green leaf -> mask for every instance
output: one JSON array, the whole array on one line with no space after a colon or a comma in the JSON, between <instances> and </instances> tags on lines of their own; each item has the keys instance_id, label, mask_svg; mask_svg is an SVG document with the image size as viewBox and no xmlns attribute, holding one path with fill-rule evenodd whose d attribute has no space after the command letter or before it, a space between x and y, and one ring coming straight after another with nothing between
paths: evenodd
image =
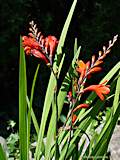
<instances>
[{"instance_id":1,"label":"green leaf","mask_svg":"<svg viewBox=\"0 0 120 160\"><path fill-rule=\"evenodd\" d=\"M66 154L66 152L68 148L68 144L69 145L66 141L66 144L63 149L61 154L59 160L63 160Z\"/></svg>"},{"instance_id":2,"label":"green leaf","mask_svg":"<svg viewBox=\"0 0 120 160\"><path fill-rule=\"evenodd\" d=\"M81 144L79 151L78 150L79 160L81 157L81 155L86 142L86 139L84 139Z\"/></svg>"},{"instance_id":3,"label":"green leaf","mask_svg":"<svg viewBox=\"0 0 120 160\"><path fill-rule=\"evenodd\" d=\"M54 119L54 123L53 121L50 121L48 130L47 134L47 138L45 150L45 159L48 160L50 156L50 152L51 148L55 142L54 138L55 139L54 135L55 137L55 132L56 126L55 128L56 124L56 108L54 105L55 108L53 110L52 115Z\"/></svg>"},{"instance_id":4,"label":"green leaf","mask_svg":"<svg viewBox=\"0 0 120 160\"><path fill-rule=\"evenodd\" d=\"M37 134L38 136L39 130L39 126L34 112L32 108L31 109L31 114L33 123ZM30 110L30 102L28 98L28 96L26 98L28 107Z\"/></svg>"},{"instance_id":5,"label":"green leaf","mask_svg":"<svg viewBox=\"0 0 120 160\"><path fill-rule=\"evenodd\" d=\"M51 104L51 103L53 99L54 91L56 83L55 82L55 78L53 74L54 73L52 73L50 78L47 90L45 99L44 104L43 112L42 113L42 117L41 121L40 128L38 136L38 142L37 144L35 156L37 160L39 160L39 157L41 153L42 145L43 138L46 124L47 119Z\"/></svg>"},{"instance_id":6,"label":"green leaf","mask_svg":"<svg viewBox=\"0 0 120 160\"><path fill-rule=\"evenodd\" d=\"M1 145L1 142L0 145L0 160L7 160L6 154L5 153Z\"/></svg>"},{"instance_id":7,"label":"green leaf","mask_svg":"<svg viewBox=\"0 0 120 160\"><path fill-rule=\"evenodd\" d=\"M114 114L115 114L119 104L120 94L120 71L118 75L119 75L117 82L115 94L113 104L113 111L112 109L113 113Z\"/></svg>"},{"instance_id":8,"label":"green leaf","mask_svg":"<svg viewBox=\"0 0 120 160\"><path fill-rule=\"evenodd\" d=\"M64 53L59 66L58 71L57 78L59 78L61 69L62 69L63 61L64 63L65 54L66 53Z\"/></svg>"},{"instance_id":9,"label":"green leaf","mask_svg":"<svg viewBox=\"0 0 120 160\"><path fill-rule=\"evenodd\" d=\"M57 55L62 54L62 48L64 45L65 40L68 30L70 24L74 11L77 1L78 0L74 0L70 10L67 18L62 31L59 42L57 49Z\"/></svg>"},{"instance_id":10,"label":"green leaf","mask_svg":"<svg viewBox=\"0 0 120 160\"><path fill-rule=\"evenodd\" d=\"M26 71L26 67L25 56L24 51L22 45L22 39L20 38L20 56L19 73L19 129L20 145L20 159L23 160L23 159L26 160L28 159L28 148L27 143L28 145L27 140L27 104L26 100L27 92L27 88Z\"/></svg>"}]
</instances>

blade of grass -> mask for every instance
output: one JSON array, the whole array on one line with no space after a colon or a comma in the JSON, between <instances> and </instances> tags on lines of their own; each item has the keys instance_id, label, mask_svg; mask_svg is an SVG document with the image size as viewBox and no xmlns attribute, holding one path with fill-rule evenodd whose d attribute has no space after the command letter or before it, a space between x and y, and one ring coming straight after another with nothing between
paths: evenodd
<instances>
[{"instance_id":1,"label":"blade of grass","mask_svg":"<svg viewBox=\"0 0 120 160\"><path fill-rule=\"evenodd\" d=\"M26 71L26 67L25 56L24 51L22 45L22 40L20 37L20 60L19 77L19 129L20 145L20 158L21 160L25 159L23 160L28 160L28 148L27 143L28 145L27 140L27 104L26 100L27 92L27 86Z\"/></svg>"}]
</instances>

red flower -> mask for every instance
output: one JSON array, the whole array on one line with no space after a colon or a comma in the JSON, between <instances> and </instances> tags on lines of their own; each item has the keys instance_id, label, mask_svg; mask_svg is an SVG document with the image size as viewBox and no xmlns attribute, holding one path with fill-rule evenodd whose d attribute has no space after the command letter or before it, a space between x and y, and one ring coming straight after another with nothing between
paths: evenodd
<instances>
[{"instance_id":1,"label":"red flower","mask_svg":"<svg viewBox=\"0 0 120 160\"><path fill-rule=\"evenodd\" d=\"M75 112L80 109L83 108L88 108L89 106L89 104L82 104L78 105L75 109L74 107L73 112Z\"/></svg>"},{"instance_id":2,"label":"red flower","mask_svg":"<svg viewBox=\"0 0 120 160\"><path fill-rule=\"evenodd\" d=\"M80 77L79 81L81 84L81 82L85 75L88 68L89 68L90 63L89 60L86 64L81 60L77 62L78 67L76 69L77 72L80 73Z\"/></svg>"},{"instance_id":3,"label":"red flower","mask_svg":"<svg viewBox=\"0 0 120 160\"><path fill-rule=\"evenodd\" d=\"M55 36L51 36L51 35L45 38L45 48L48 52L48 49L50 53L50 57L52 57L55 49L58 43L57 38Z\"/></svg>"},{"instance_id":4,"label":"red flower","mask_svg":"<svg viewBox=\"0 0 120 160\"><path fill-rule=\"evenodd\" d=\"M96 66L102 63L102 61L100 61L96 63L95 63L94 67L90 68L90 64L89 60L86 64L81 60L77 62L78 66L76 69L77 72L80 73L80 77L79 81L81 84L81 82L86 75L89 77L87 78L90 78L92 73L93 73L103 70L101 69L103 68L99 67ZM92 60L94 63L94 57L93 55Z\"/></svg>"},{"instance_id":5,"label":"red flower","mask_svg":"<svg viewBox=\"0 0 120 160\"><path fill-rule=\"evenodd\" d=\"M35 38L24 36L22 37L24 50L28 56L29 55L31 54L38 58L39 58L45 61L46 64L50 63L49 62L49 61L46 57L41 51L41 48L39 44L35 39Z\"/></svg>"},{"instance_id":6,"label":"red flower","mask_svg":"<svg viewBox=\"0 0 120 160\"><path fill-rule=\"evenodd\" d=\"M77 117L74 113L72 116L72 124L76 121Z\"/></svg>"},{"instance_id":7,"label":"red flower","mask_svg":"<svg viewBox=\"0 0 120 160\"><path fill-rule=\"evenodd\" d=\"M22 37L24 50L28 56L29 55L31 54L34 55L36 57L41 59L45 61L46 65L47 64L50 62L52 65L52 57L57 44L58 44L58 42L56 38L57 37L51 36L49 36L45 38L44 39L42 35L41 34L39 41L37 41L34 37L32 33L29 33L29 37L25 36ZM49 50L49 60L46 55L46 53L47 55Z\"/></svg>"},{"instance_id":8,"label":"red flower","mask_svg":"<svg viewBox=\"0 0 120 160\"><path fill-rule=\"evenodd\" d=\"M41 49L39 43L33 38L25 36L22 37L23 42L23 46L24 48L29 47L29 49L35 49L40 50Z\"/></svg>"},{"instance_id":9,"label":"red flower","mask_svg":"<svg viewBox=\"0 0 120 160\"><path fill-rule=\"evenodd\" d=\"M89 75L96 72L101 71L103 69L100 67L95 67L91 69L90 69L87 74L88 75Z\"/></svg>"},{"instance_id":10,"label":"red flower","mask_svg":"<svg viewBox=\"0 0 120 160\"><path fill-rule=\"evenodd\" d=\"M105 86L106 81L105 80L102 84L94 85L92 85L84 89L83 92L90 91L92 91L96 92L96 93L102 101L103 101L105 97L103 96L109 94L110 92L110 88L109 87L111 86L107 85Z\"/></svg>"}]
</instances>

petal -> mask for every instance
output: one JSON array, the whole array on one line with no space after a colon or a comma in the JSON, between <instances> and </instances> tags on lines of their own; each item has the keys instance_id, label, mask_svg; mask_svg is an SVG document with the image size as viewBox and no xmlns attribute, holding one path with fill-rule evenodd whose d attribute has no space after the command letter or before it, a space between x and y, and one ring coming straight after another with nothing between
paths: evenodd
<instances>
[{"instance_id":1,"label":"petal","mask_svg":"<svg viewBox=\"0 0 120 160\"><path fill-rule=\"evenodd\" d=\"M31 53L31 48L27 46L24 48L25 53L28 55L32 54Z\"/></svg>"},{"instance_id":2,"label":"petal","mask_svg":"<svg viewBox=\"0 0 120 160\"><path fill-rule=\"evenodd\" d=\"M89 74L97 72L102 70L102 68L100 67L95 67L91 69L90 70L88 73Z\"/></svg>"},{"instance_id":3,"label":"petal","mask_svg":"<svg viewBox=\"0 0 120 160\"><path fill-rule=\"evenodd\" d=\"M85 71L84 69L81 73L79 80L78 84L79 83L80 85L85 75Z\"/></svg>"},{"instance_id":4,"label":"petal","mask_svg":"<svg viewBox=\"0 0 120 160\"><path fill-rule=\"evenodd\" d=\"M101 64L102 63L104 62L101 60L99 60L95 62L94 66L97 66Z\"/></svg>"},{"instance_id":5,"label":"petal","mask_svg":"<svg viewBox=\"0 0 120 160\"><path fill-rule=\"evenodd\" d=\"M90 86L86 88L83 90L84 92L89 91L94 91L100 86L98 85L90 85Z\"/></svg>"},{"instance_id":6,"label":"petal","mask_svg":"<svg viewBox=\"0 0 120 160\"><path fill-rule=\"evenodd\" d=\"M54 36L49 36L46 38L46 42L49 44L50 56L53 56L54 51L58 43L57 38ZM48 47L48 46L47 45L47 47Z\"/></svg>"},{"instance_id":7,"label":"petal","mask_svg":"<svg viewBox=\"0 0 120 160\"><path fill-rule=\"evenodd\" d=\"M35 49L31 50L31 53L36 57L41 59L45 61L46 64L50 63L49 62L47 58L39 51Z\"/></svg>"},{"instance_id":8,"label":"petal","mask_svg":"<svg viewBox=\"0 0 120 160\"><path fill-rule=\"evenodd\" d=\"M78 68L85 69L86 68L86 64L81 60L80 60L77 62Z\"/></svg>"},{"instance_id":9,"label":"petal","mask_svg":"<svg viewBox=\"0 0 120 160\"><path fill-rule=\"evenodd\" d=\"M96 93L102 101L104 100L104 96L101 92L97 91L96 92Z\"/></svg>"},{"instance_id":10,"label":"petal","mask_svg":"<svg viewBox=\"0 0 120 160\"><path fill-rule=\"evenodd\" d=\"M29 37L26 36L22 36L22 41L24 41Z\"/></svg>"},{"instance_id":11,"label":"petal","mask_svg":"<svg viewBox=\"0 0 120 160\"><path fill-rule=\"evenodd\" d=\"M76 121L77 117L74 113L72 116L72 124Z\"/></svg>"},{"instance_id":12,"label":"petal","mask_svg":"<svg viewBox=\"0 0 120 160\"><path fill-rule=\"evenodd\" d=\"M80 109L83 108L88 108L89 106L89 104L81 104L79 105L72 111L75 112Z\"/></svg>"},{"instance_id":13,"label":"petal","mask_svg":"<svg viewBox=\"0 0 120 160\"><path fill-rule=\"evenodd\" d=\"M85 70L88 70L90 66L90 61L88 61L85 65Z\"/></svg>"},{"instance_id":14,"label":"petal","mask_svg":"<svg viewBox=\"0 0 120 160\"><path fill-rule=\"evenodd\" d=\"M105 94L109 94L110 92L110 88L109 88L105 86L103 86L102 89L102 93Z\"/></svg>"},{"instance_id":15,"label":"petal","mask_svg":"<svg viewBox=\"0 0 120 160\"><path fill-rule=\"evenodd\" d=\"M72 97L72 91L69 91L68 95L70 96L68 97Z\"/></svg>"}]
</instances>

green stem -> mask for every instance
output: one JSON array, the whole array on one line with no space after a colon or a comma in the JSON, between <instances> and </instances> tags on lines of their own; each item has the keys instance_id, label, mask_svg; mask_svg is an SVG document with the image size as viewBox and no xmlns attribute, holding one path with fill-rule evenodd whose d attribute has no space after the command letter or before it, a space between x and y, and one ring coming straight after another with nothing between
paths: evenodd
<instances>
[{"instance_id":1,"label":"green stem","mask_svg":"<svg viewBox=\"0 0 120 160\"><path fill-rule=\"evenodd\" d=\"M70 140L71 142L73 128L72 123L72 111L74 107L74 106L73 102L72 105L69 106L69 110L71 110L70 117L71 117L70 126L70 131L69 129L70 134L68 138L68 143L67 141L68 145L67 148L64 159L66 160L67 156L67 154L70 144Z\"/></svg>"},{"instance_id":2,"label":"green stem","mask_svg":"<svg viewBox=\"0 0 120 160\"><path fill-rule=\"evenodd\" d=\"M29 110L28 113L27 126L28 130L27 135L27 140L28 138L27 142L28 144L27 143L28 150L29 151L30 140L30 136L31 124L31 119L32 105L34 93L35 83L37 78L38 72L40 65L41 64L38 64L34 77L32 85L31 93L30 104ZM30 152L28 152L28 153L29 153Z\"/></svg>"},{"instance_id":3,"label":"green stem","mask_svg":"<svg viewBox=\"0 0 120 160\"><path fill-rule=\"evenodd\" d=\"M55 107L56 111L56 132L55 136L56 134L55 139L56 137L55 142L55 160L58 160L59 158L59 152L58 139L58 110L57 97L57 90L58 82L57 75L54 71L52 67L50 67L51 71L52 73L53 71L53 74L56 80L56 86L54 90L54 102L56 109Z\"/></svg>"}]
</instances>

